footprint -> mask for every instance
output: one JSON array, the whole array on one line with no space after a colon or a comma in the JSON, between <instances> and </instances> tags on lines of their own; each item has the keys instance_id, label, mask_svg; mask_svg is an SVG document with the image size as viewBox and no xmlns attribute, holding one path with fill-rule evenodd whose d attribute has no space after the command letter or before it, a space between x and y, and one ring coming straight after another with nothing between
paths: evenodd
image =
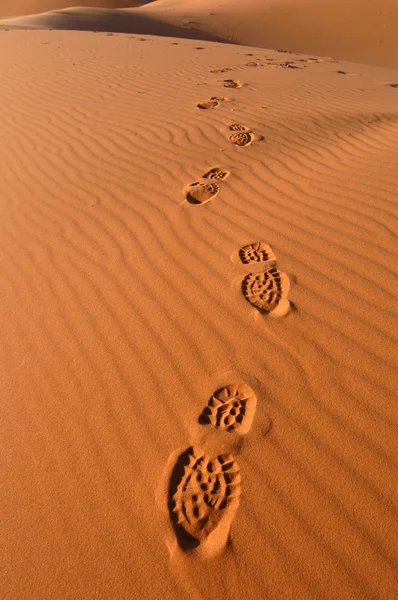
<instances>
[{"instance_id":1,"label":"footprint","mask_svg":"<svg viewBox=\"0 0 398 600\"><path fill-rule=\"evenodd\" d=\"M239 131L231 134L228 139L235 145L242 147L248 146L258 139L252 132L248 131Z\"/></svg>"},{"instance_id":2,"label":"footprint","mask_svg":"<svg viewBox=\"0 0 398 600\"><path fill-rule=\"evenodd\" d=\"M242 83L240 81L231 79L226 79L228 80L224 80L224 87L229 88L238 88L242 87Z\"/></svg>"},{"instance_id":3,"label":"footprint","mask_svg":"<svg viewBox=\"0 0 398 600\"><path fill-rule=\"evenodd\" d=\"M168 491L168 505L169 513L179 545L185 551L194 549L201 545L206 547L206 554L212 554L222 549L227 541L230 525L239 504L240 488L240 478L239 467L231 454L220 454L216 458L212 458L204 453L200 448L191 446L179 456L171 475Z\"/></svg>"},{"instance_id":4,"label":"footprint","mask_svg":"<svg viewBox=\"0 0 398 600\"><path fill-rule=\"evenodd\" d=\"M248 127L242 124L234 123L229 126L229 129L232 131L250 131Z\"/></svg>"},{"instance_id":5,"label":"footprint","mask_svg":"<svg viewBox=\"0 0 398 600\"><path fill-rule=\"evenodd\" d=\"M394 88L398 88L398 83L392 83L388 84L389 87Z\"/></svg>"},{"instance_id":6,"label":"footprint","mask_svg":"<svg viewBox=\"0 0 398 600\"><path fill-rule=\"evenodd\" d=\"M187 187L185 191L186 200L192 204L201 205L205 204L215 197L219 191L219 185L216 183L208 183L194 182Z\"/></svg>"},{"instance_id":7,"label":"footprint","mask_svg":"<svg viewBox=\"0 0 398 600\"><path fill-rule=\"evenodd\" d=\"M243 246L238 252L239 257L242 263L247 264L257 262L266 262L275 261L276 259L275 255L272 249L268 244L261 242L256 242L251 244Z\"/></svg>"},{"instance_id":8,"label":"footprint","mask_svg":"<svg viewBox=\"0 0 398 600\"><path fill-rule=\"evenodd\" d=\"M228 432L237 432L241 435L246 434L251 428L256 407L257 399L252 389L245 383L227 385L217 390L211 397L207 405L202 412L198 420L201 425L212 425L217 428L224 429Z\"/></svg>"},{"instance_id":9,"label":"footprint","mask_svg":"<svg viewBox=\"0 0 398 600\"><path fill-rule=\"evenodd\" d=\"M282 63L280 63L281 68L282 67L287 68L297 69L300 68L291 61L286 61Z\"/></svg>"},{"instance_id":10,"label":"footprint","mask_svg":"<svg viewBox=\"0 0 398 600\"><path fill-rule=\"evenodd\" d=\"M286 314L289 310L290 304L287 298L290 286L289 278L286 274L273 267L263 273L250 273L243 279L241 289L246 300L257 308L267 313L270 313L279 307L278 315Z\"/></svg>"},{"instance_id":11,"label":"footprint","mask_svg":"<svg viewBox=\"0 0 398 600\"><path fill-rule=\"evenodd\" d=\"M202 109L213 109L219 106L219 101L215 99L211 99L208 101L197 104L197 108Z\"/></svg>"},{"instance_id":12,"label":"footprint","mask_svg":"<svg viewBox=\"0 0 398 600\"><path fill-rule=\"evenodd\" d=\"M233 70L232 68L224 68L220 69L213 69L209 71L212 73L222 73L227 72Z\"/></svg>"},{"instance_id":13,"label":"footprint","mask_svg":"<svg viewBox=\"0 0 398 600\"><path fill-rule=\"evenodd\" d=\"M222 96L214 96L210 98L210 101L213 101L222 102L227 100L227 98Z\"/></svg>"},{"instance_id":14,"label":"footprint","mask_svg":"<svg viewBox=\"0 0 398 600\"><path fill-rule=\"evenodd\" d=\"M223 180L227 178L230 174L231 173L227 170L219 167L214 167L207 172L201 177L204 179L212 179Z\"/></svg>"},{"instance_id":15,"label":"footprint","mask_svg":"<svg viewBox=\"0 0 398 600\"><path fill-rule=\"evenodd\" d=\"M255 67L260 66L259 62L251 61L247 63L246 62L246 66L251 67Z\"/></svg>"}]
</instances>

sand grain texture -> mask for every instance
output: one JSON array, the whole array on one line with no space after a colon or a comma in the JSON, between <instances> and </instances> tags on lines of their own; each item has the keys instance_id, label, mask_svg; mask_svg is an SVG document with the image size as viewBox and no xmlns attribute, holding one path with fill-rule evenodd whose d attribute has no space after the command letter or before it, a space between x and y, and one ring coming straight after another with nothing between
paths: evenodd
<instances>
[{"instance_id":1,"label":"sand grain texture","mask_svg":"<svg viewBox=\"0 0 398 600\"><path fill-rule=\"evenodd\" d=\"M304 62L311 57L217 44L177 39L63 31L2 31L0 62L0 226L1 412L1 588L4 600L179 599L396 599L396 385L397 279L398 91L387 84L398 82L398 71L350 63ZM239 452L241 495L226 551L209 563L180 552L170 555L167 546L167 505L156 492L169 457L180 448L188 448L201 425L196 422L215 390L235 381L247 383L257 396L256 415ZM290 283L289 298L294 308L284 319L269 319L244 300L240 281L257 266L230 260L241 248L259 241L269 244ZM230 174L213 200L199 207L183 201L181 190L217 166ZM229 101L217 110L197 110L198 101L223 94L224 67L245 85L228 91ZM234 122L264 135L264 139L241 149L227 141ZM263 66L246 67L248 52ZM303 68L281 67L282 58Z\"/></svg>"}]
</instances>

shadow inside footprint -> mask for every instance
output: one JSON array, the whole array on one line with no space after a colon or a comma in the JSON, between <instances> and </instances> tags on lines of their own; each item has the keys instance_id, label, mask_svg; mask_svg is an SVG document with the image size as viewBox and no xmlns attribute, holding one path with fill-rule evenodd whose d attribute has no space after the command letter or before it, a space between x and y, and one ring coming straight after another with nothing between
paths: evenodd
<instances>
[{"instance_id":1,"label":"shadow inside footprint","mask_svg":"<svg viewBox=\"0 0 398 600\"><path fill-rule=\"evenodd\" d=\"M200 541L187 532L179 522L178 512L176 510L176 503L173 498L175 497L179 486L184 477L185 469L190 464L191 456L193 452L193 447L189 447L185 451L181 453L176 462L170 477L167 502L170 516L174 529L178 544L182 550L187 551L192 550L200 544Z\"/></svg>"}]
</instances>

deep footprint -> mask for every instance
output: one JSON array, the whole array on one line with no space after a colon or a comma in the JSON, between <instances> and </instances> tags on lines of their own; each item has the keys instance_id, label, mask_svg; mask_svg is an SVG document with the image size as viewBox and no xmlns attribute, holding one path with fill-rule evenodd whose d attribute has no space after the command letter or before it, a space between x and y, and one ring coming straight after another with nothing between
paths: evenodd
<instances>
[{"instance_id":1,"label":"deep footprint","mask_svg":"<svg viewBox=\"0 0 398 600\"><path fill-rule=\"evenodd\" d=\"M239 504L240 488L240 479L239 468L231 454L219 455L213 459L205 454L200 448L190 447L178 457L171 475L168 492L168 509L178 543L183 550L191 550L206 542L217 549L225 544L231 522ZM217 530L219 534L222 539L218 539ZM220 527L223 523L226 527Z\"/></svg>"},{"instance_id":2,"label":"deep footprint","mask_svg":"<svg viewBox=\"0 0 398 600\"><path fill-rule=\"evenodd\" d=\"M242 83L240 81L231 79L226 79L228 80L224 80L224 87L229 88L234 88L234 89L242 87Z\"/></svg>"},{"instance_id":3,"label":"deep footprint","mask_svg":"<svg viewBox=\"0 0 398 600\"><path fill-rule=\"evenodd\" d=\"M239 258L243 264L247 264L257 262L266 262L275 261L276 259L275 255L272 249L268 244L261 242L256 242L251 244L243 246L238 252Z\"/></svg>"},{"instance_id":4,"label":"deep footprint","mask_svg":"<svg viewBox=\"0 0 398 600\"><path fill-rule=\"evenodd\" d=\"M207 172L201 177L204 179L212 179L223 180L227 178L230 174L231 173L227 170L219 167L214 167Z\"/></svg>"},{"instance_id":5,"label":"deep footprint","mask_svg":"<svg viewBox=\"0 0 398 600\"><path fill-rule=\"evenodd\" d=\"M205 204L214 198L218 193L220 189L218 183L205 183L195 182L186 187L185 194L186 200L192 204L199 205Z\"/></svg>"},{"instance_id":6,"label":"deep footprint","mask_svg":"<svg viewBox=\"0 0 398 600\"><path fill-rule=\"evenodd\" d=\"M263 273L250 273L242 280L242 291L243 295L247 301L257 308L267 313L269 313L276 309L282 303L288 307L289 303L287 297L290 287L289 276L273 267Z\"/></svg>"},{"instance_id":7,"label":"deep footprint","mask_svg":"<svg viewBox=\"0 0 398 600\"><path fill-rule=\"evenodd\" d=\"M242 435L246 434L251 428L256 407L257 400L253 390L245 383L226 385L214 392L205 408L200 415L198 420L201 425L211 425L217 428L223 429L230 433L236 432Z\"/></svg>"}]
</instances>

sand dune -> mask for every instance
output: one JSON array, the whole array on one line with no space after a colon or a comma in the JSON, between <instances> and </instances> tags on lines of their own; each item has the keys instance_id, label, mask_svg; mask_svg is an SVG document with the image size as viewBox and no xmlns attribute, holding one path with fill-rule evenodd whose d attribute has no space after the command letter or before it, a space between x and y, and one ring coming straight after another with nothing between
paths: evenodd
<instances>
[{"instance_id":1,"label":"sand dune","mask_svg":"<svg viewBox=\"0 0 398 600\"><path fill-rule=\"evenodd\" d=\"M396 466L397 253L398 71L213 42L68 31L2 31L0 103L2 118L0 141L1 403L1 589L4 600L99 599L347 599L396 599ZM181 529L201 539L214 560L207 561L182 547ZM271 318L283 303L290 311L284 318Z\"/></svg>"},{"instance_id":2,"label":"sand dune","mask_svg":"<svg viewBox=\"0 0 398 600\"><path fill-rule=\"evenodd\" d=\"M215 4L213 0L157 0L141 7L119 11L105 10L74 9L63 12L54 12L1 24L0 27L37 27L65 29L95 30L173 36L196 39L227 41L240 44L327 56L368 64L398 68L398 5L395 0L362 0L359 6L357 0L257 0L221 0Z\"/></svg>"},{"instance_id":3,"label":"sand dune","mask_svg":"<svg viewBox=\"0 0 398 600\"><path fill-rule=\"evenodd\" d=\"M41 13L48 11L64 9L76 5L82 8L86 6L108 8L112 9L119 8L128 8L140 6L147 3L146 0L76 0L75 4L72 0L3 0L0 7L0 19L10 17L30 15Z\"/></svg>"}]
</instances>

